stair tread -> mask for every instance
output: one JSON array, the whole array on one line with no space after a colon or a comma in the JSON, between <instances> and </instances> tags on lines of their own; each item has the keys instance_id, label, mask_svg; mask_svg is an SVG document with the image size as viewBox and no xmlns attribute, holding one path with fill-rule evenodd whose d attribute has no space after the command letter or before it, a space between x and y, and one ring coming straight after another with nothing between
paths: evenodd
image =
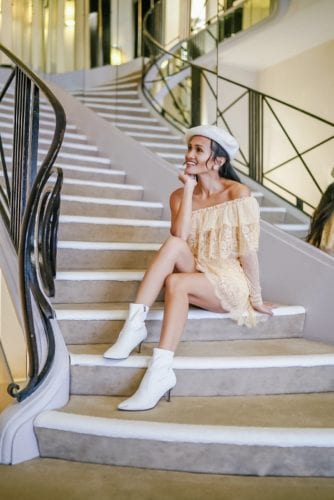
<instances>
[{"instance_id":1,"label":"stair tread","mask_svg":"<svg viewBox=\"0 0 334 500\"><path fill-rule=\"evenodd\" d=\"M334 365L334 346L328 344L306 340L302 338L239 340L224 340L222 331L222 341L181 342L178 346L174 360L174 368L199 369L209 369L215 367L242 367L249 359L253 366L263 365L265 360L268 367L277 362L279 365L300 366L322 363ZM80 363L81 356L83 363L95 363L105 366L120 366L125 367L138 366L145 367L155 344L149 343L143 343L141 353L131 354L127 360L117 361L100 358L109 345L101 344L79 345L68 346L72 356L72 364Z\"/></svg>"},{"instance_id":2,"label":"stair tread","mask_svg":"<svg viewBox=\"0 0 334 500\"><path fill-rule=\"evenodd\" d=\"M170 404L162 400L159 405L150 411L134 412L122 412L117 410L117 405L125 397L109 396L88 396L72 395L67 405L59 411L68 414L129 421L137 425L140 421L189 425L222 426L235 427L239 426L276 428L334 428L334 414L332 410L334 403L334 392L324 393L272 395L208 397L172 396Z\"/></svg>"}]
</instances>

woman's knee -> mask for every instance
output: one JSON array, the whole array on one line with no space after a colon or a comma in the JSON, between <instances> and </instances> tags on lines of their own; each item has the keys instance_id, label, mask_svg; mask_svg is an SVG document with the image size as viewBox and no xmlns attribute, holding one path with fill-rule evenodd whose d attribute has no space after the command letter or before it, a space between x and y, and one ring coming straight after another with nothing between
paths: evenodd
<instances>
[{"instance_id":1,"label":"woman's knee","mask_svg":"<svg viewBox=\"0 0 334 500\"><path fill-rule=\"evenodd\" d=\"M174 250L177 254L179 251L190 250L186 241L176 236L175 236L170 235L166 241L165 240L164 246L168 248L169 251Z\"/></svg>"},{"instance_id":2,"label":"woman's knee","mask_svg":"<svg viewBox=\"0 0 334 500\"><path fill-rule=\"evenodd\" d=\"M166 293L176 293L179 291L185 291L185 282L184 275L183 275L179 273L172 273L166 278L165 283L165 287Z\"/></svg>"}]
</instances>

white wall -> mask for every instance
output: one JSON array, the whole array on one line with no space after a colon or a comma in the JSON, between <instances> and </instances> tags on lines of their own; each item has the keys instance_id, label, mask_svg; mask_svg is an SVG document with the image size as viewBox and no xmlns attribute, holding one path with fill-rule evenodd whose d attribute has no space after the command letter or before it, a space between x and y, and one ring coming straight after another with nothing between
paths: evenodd
<instances>
[{"instance_id":1,"label":"white wall","mask_svg":"<svg viewBox=\"0 0 334 500\"><path fill-rule=\"evenodd\" d=\"M293 104L330 121L334 122L334 107L333 103L334 89L334 37L333 39L319 46L306 51L294 57L288 59L263 70L258 72L258 89L262 92L272 95Z\"/></svg>"}]
</instances>

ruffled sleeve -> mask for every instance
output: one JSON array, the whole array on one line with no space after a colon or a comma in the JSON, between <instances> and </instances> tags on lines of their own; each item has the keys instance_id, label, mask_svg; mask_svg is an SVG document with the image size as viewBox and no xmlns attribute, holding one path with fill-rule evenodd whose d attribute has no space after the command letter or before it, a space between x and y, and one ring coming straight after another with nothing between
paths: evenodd
<instances>
[{"instance_id":1,"label":"ruffled sleeve","mask_svg":"<svg viewBox=\"0 0 334 500\"><path fill-rule=\"evenodd\" d=\"M237 205L238 215L238 248L240 256L244 256L250 253L257 251L259 246L260 224L260 215L258 201L253 197L249 197L245 198L242 198Z\"/></svg>"},{"instance_id":2,"label":"ruffled sleeve","mask_svg":"<svg viewBox=\"0 0 334 500\"><path fill-rule=\"evenodd\" d=\"M195 258L202 259L209 259L226 258L231 257L236 258L249 253L258 249L259 239L259 209L258 204L255 198L250 196L233 200L207 208L197 210L193 212L191 233L188 239L188 242L194 254Z\"/></svg>"}]
</instances>

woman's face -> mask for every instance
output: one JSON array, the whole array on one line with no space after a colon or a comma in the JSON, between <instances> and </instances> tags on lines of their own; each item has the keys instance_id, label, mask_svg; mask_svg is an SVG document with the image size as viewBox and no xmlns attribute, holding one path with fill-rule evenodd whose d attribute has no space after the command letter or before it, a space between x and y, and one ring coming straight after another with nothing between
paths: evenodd
<instances>
[{"instance_id":1,"label":"woman's face","mask_svg":"<svg viewBox=\"0 0 334 500\"><path fill-rule=\"evenodd\" d=\"M205 137L196 135L192 137L188 145L187 151L185 155L185 174L192 175L197 175L206 172L211 171L216 164L216 163L212 158L211 144L211 140Z\"/></svg>"}]
</instances>

